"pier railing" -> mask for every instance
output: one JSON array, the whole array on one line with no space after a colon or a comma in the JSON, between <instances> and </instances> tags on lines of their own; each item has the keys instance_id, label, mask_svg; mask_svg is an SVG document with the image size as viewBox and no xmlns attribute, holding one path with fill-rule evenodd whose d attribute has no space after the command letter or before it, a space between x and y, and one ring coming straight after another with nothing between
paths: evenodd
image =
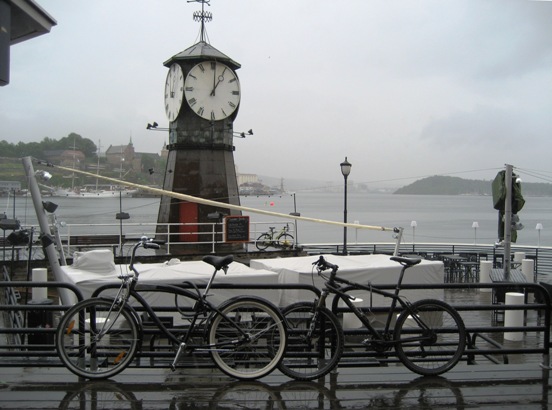
<instances>
[{"instance_id":1,"label":"pier railing","mask_svg":"<svg viewBox=\"0 0 552 410\"><path fill-rule=\"evenodd\" d=\"M504 258L503 248L488 244L436 243L402 243L399 249L401 254L410 255L418 255L424 258L434 259L439 259L438 256L444 254L468 254L477 255L477 261L485 260L492 261L495 268L503 268ZM512 257L517 252L523 253L525 258L535 260L534 266L535 275L552 275L552 247L529 246L519 245L511 245ZM347 252L352 255L359 254L392 254L395 248L395 243L358 243L354 244L347 244ZM306 252L310 254L320 254L327 253L342 254L343 248L343 244L329 244L317 243L315 244L301 244L301 248Z\"/></svg>"},{"instance_id":2,"label":"pier railing","mask_svg":"<svg viewBox=\"0 0 552 410\"><path fill-rule=\"evenodd\" d=\"M154 223L135 223L125 222L125 224L68 224L58 229L65 256L70 256L76 251L83 251L101 247L111 248L117 256L126 255L126 251L143 235L155 238L158 224ZM196 224L163 224L168 240L164 249L168 256L172 254L171 249L176 245L192 246L203 245L211 249L212 254L217 252L217 245L223 242L225 235L223 222ZM402 242L399 249L402 254L417 254L424 257L431 257L438 254L448 254L469 253L478 255L478 260L492 260L494 267L501 267L503 263L503 248L488 244L438 243L414 243ZM535 275L552 275L552 247L516 245L512 244L510 253L523 252L526 258L534 260ZM249 241L243 243L243 252L256 251L255 240L272 226L278 230L287 224L291 235L298 238L295 220L281 221L250 222ZM347 243L347 253L352 254L373 254L377 253L390 254L395 250L396 242L379 242L361 243ZM343 254L343 243L300 243L293 243L293 248L300 248L308 254ZM28 254L26 247L21 245L13 247L4 240L1 244L0 259L5 260L25 260ZM181 227L192 227L197 233L177 232L183 230ZM188 236L198 239L182 241ZM42 253L38 252L40 258Z\"/></svg>"},{"instance_id":3,"label":"pier railing","mask_svg":"<svg viewBox=\"0 0 552 410\"><path fill-rule=\"evenodd\" d=\"M430 289L443 292L443 299L452 305L460 312L468 331L468 342L464 357L466 363L526 363L537 366L549 366L551 300L547 290L539 284L527 283L515 284L517 291L525 295L525 302L514 305L497 304L491 292L512 290L512 284L488 284L470 283L456 284L444 283L440 284L403 285L403 289L422 293ZM59 305L57 300L32 301L26 296L33 287L48 287L48 295L54 295L56 288L63 287L75 293L76 300L81 300L82 296L77 288L67 283L12 281L6 275L0 283L0 315L0 367L35 366L61 366L54 344L54 335L59 318L70 306ZM393 351L377 354L368 350L359 340L368 335L365 330L357 328L346 328L346 349L340 366L376 366L399 362ZM152 351L146 347L140 351L133 365L139 367L167 367L173 354L172 350ZM233 289L238 294L246 289L273 289L275 293L298 289L310 291L314 297L319 291L314 287L302 285L250 285L214 284L213 289ZM524 312L523 324L506 327L503 319L507 311L520 310ZM350 312L334 302L330 307L342 318ZM176 313L177 309L173 306L153 306L156 312ZM386 313L388 308L374 306L365 310L372 315ZM520 334L520 341L508 341L504 333ZM395 284L381 287L392 289ZM148 333L155 333L156 329L148 329ZM118 286L109 284L105 289ZM213 365L207 362L206 366Z\"/></svg>"}]
</instances>

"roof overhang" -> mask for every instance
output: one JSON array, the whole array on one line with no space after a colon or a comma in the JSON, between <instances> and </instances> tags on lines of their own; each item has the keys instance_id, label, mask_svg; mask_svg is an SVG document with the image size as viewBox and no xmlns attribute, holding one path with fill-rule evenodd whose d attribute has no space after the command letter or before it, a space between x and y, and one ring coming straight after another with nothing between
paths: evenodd
<instances>
[{"instance_id":1,"label":"roof overhang","mask_svg":"<svg viewBox=\"0 0 552 410\"><path fill-rule=\"evenodd\" d=\"M214 60L226 63L230 67L235 70L241 67L241 65L232 59L209 44L203 41L201 41L173 56L162 64L168 68L173 63L177 61L194 60Z\"/></svg>"},{"instance_id":2,"label":"roof overhang","mask_svg":"<svg viewBox=\"0 0 552 410\"><path fill-rule=\"evenodd\" d=\"M45 10L32 0L8 0L11 10L11 25L10 44L12 45L50 32L51 28L57 24L56 20L45 11Z\"/></svg>"}]
</instances>

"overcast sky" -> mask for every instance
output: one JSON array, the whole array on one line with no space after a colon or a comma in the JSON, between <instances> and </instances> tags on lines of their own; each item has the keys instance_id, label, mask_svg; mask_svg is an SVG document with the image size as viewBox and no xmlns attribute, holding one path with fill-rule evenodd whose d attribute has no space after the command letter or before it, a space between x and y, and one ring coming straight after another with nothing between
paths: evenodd
<instances>
[{"instance_id":1,"label":"overcast sky","mask_svg":"<svg viewBox=\"0 0 552 410\"><path fill-rule=\"evenodd\" d=\"M470 179L492 179L505 163L513 164L525 181L552 182L552 2L520 0L348 0L210 0L214 20L206 25L210 44L242 65L238 72L242 90L242 100L234 131L254 130L254 136L235 140L235 158L240 172L287 178L308 178L338 183L343 180L339 166L346 156L353 165L350 180L376 186L402 186L425 175L450 174ZM36 0L59 24L48 34L11 47L11 78L9 86L0 88L0 140L30 142L49 137L58 139L74 132L101 144L103 152L110 144L120 145L132 140L138 152L159 152L168 136L161 132L146 131L148 121L168 126L163 104L164 81L168 70L161 63L198 41L199 25L191 16L201 5L183 0ZM533 178L535 172L545 176L545 181Z\"/></svg>"}]
</instances>

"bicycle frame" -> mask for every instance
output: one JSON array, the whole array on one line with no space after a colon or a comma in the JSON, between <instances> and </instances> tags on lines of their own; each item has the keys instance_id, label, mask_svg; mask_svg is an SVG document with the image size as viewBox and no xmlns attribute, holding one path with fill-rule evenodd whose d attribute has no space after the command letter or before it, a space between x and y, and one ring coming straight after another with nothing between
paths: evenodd
<instances>
[{"instance_id":1,"label":"bicycle frame","mask_svg":"<svg viewBox=\"0 0 552 410\"><path fill-rule=\"evenodd\" d=\"M289 226L286 224L281 230L277 231L272 227L271 226L268 232L265 232L270 235L270 239L272 243L276 243L281 237L289 231Z\"/></svg>"},{"instance_id":2,"label":"bicycle frame","mask_svg":"<svg viewBox=\"0 0 552 410\"><path fill-rule=\"evenodd\" d=\"M139 318L134 307L127 302L132 297L141 305L158 328L169 340L177 345L184 343L190 348L203 348L208 349L220 347L221 346L202 345L188 346L187 341L195 328L198 317L208 311L207 321L210 321L215 314L220 314L226 322L232 324L232 327L238 330L245 339L247 336L239 326L235 325L235 323L216 306L206 299L212 283L217 272L216 269L202 295L199 295L188 290L174 285L149 285L137 284L137 278L131 278L127 288L128 296L124 296L124 305L120 309L127 308L134 312L135 317ZM186 332L183 340L180 339L163 324L153 309L141 294L143 292L152 292L169 293L191 299L195 302L191 319L190 325ZM97 297L106 289L115 287L112 285L104 285L96 290L91 297ZM125 283L119 288L123 290ZM234 344L238 345L239 341Z\"/></svg>"},{"instance_id":3,"label":"bicycle frame","mask_svg":"<svg viewBox=\"0 0 552 410\"><path fill-rule=\"evenodd\" d=\"M289 231L289 227L286 223L286 226L282 227L282 228L275 237L275 239L273 236L273 240L277 240L276 241Z\"/></svg>"},{"instance_id":4,"label":"bicycle frame","mask_svg":"<svg viewBox=\"0 0 552 410\"><path fill-rule=\"evenodd\" d=\"M334 301L334 308L338 301L342 300L361 322L375 340L383 344L390 345L401 343L424 340L424 337L411 338L398 340L388 340L383 336L390 332L393 315L396 310L398 304L405 310L409 312L413 320L423 329L429 328L418 315L412 311L410 302L400 296L401 286L405 271L409 266L403 266L396 286L394 292L387 291L370 285L364 285L346 280L335 275L336 272L332 272L329 279L325 282L325 286L318 301L318 306L325 306L325 302L329 294L335 294L337 300ZM353 302L356 298L345 293L350 290L360 290L381 295L392 300L383 331L376 330L361 309L356 306ZM349 287L342 288L340 284L345 284Z\"/></svg>"},{"instance_id":5,"label":"bicycle frame","mask_svg":"<svg viewBox=\"0 0 552 410\"><path fill-rule=\"evenodd\" d=\"M80 377L99 379L113 376L124 370L131 362L145 340L149 340L149 350L152 357L166 357L165 350L175 348L176 354L170 366L174 371L182 355L191 355L198 352L209 352L216 366L227 375L240 379L255 379L267 375L279 364L285 352L287 341L287 331L284 318L279 310L271 302L256 296L235 296L216 306L207 300L216 275L221 269L225 274L233 260L233 255L219 256L207 255L202 260L215 268L203 292L192 281L179 284L138 284L140 273L134 266L134 258L137 248L158 249L160 245L147 237L143 237L133 248L129 267L132 272L119 275L121 283L105 285L94 291L91 298L78 302L61 318L56 331L56 345L60 358L67 368ZM184 323L169 324L157 314L147 298L147 294L167 294L174 297L174 308L162 309L181 314ZM144 333L150 334L146 339Z\"/></svg>"}]
</instances>

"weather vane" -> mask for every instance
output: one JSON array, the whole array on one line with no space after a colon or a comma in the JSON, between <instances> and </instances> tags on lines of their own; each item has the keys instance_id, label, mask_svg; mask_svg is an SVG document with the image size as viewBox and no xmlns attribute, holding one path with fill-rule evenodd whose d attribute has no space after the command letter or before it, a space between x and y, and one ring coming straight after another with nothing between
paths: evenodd
<instances>
[{"instance_id":1,"label":"weather vane","mask_svg":"<svg viewBox=\"0 0 552 410\"><path fill-rule=\"evenodd\" d=\"M188 3L194 2L201 3L201 7L202 7L201 11L197 11L193 13L193 17L194 21L201 21L201 26L200 41L206 42L206 36L205 23L212 20L212 13L204 10L205 5L210 6L210 0L187 0Z\"/></svg>"}]
</instances>

